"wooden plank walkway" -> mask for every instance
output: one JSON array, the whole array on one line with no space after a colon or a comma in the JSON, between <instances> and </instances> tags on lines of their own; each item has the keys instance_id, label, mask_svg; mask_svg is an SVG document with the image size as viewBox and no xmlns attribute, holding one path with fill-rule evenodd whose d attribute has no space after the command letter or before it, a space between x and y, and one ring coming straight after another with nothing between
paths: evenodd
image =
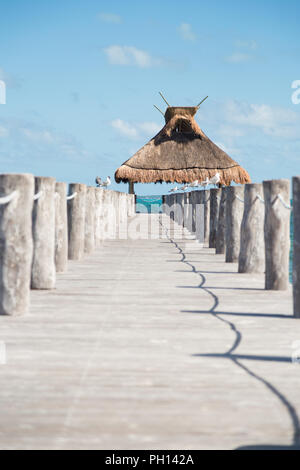
<instances>
[{"instance_id":1,"label":"wooden plank walkway","mask_svg":"<svg viewBox=\"0 0 300 470\"><path fill-rule=\"evenodd\" d=\"M292 318L291 292L268 292L263 290L264 277L237 273L237 264L225 264L223 255L215 255L211 249L202 248L188 236L178 240L161 239L105 241L95 254L81 262L70 262L68 273L58 276L56 291L33 291L31 313L24 317L0 317L0 340L6 343L7 365L0 365L0 449L232 449L244 446L279 445L284 446L299 445L300 437L300 364L291 363L292 343L300 340L300 321ZM137 215L144 227L149 219L156 222L159 216Z\"/></svg>"}]
</instances>

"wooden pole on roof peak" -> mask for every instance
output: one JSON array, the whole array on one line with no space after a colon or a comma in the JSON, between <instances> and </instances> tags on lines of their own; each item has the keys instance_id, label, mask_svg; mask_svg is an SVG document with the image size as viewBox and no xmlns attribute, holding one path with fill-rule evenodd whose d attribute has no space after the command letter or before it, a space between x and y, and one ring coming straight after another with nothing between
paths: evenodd
<instances>
[{"instance_id":1,"label":"wooden pole on roof peak","mask_svg":"<svg viewBox=\"0 0 300 470\"><path fill-rule=\"evenodd\" d=\"M209 97L207 95L197 106L198 109L202 103Z\"/></svg>"},{"instance_id":2,"label":"wooden pole on roof peak","mask_svg":"<svg viewBox=\"0 0 300 470\"><path fill-rule=\"evenodd\" d=\"M163 93L159 92L160 95L167 105L169 108L170 106L170 105L162 94Z\"/></svg>"},{"instance_id":3,"label":"wooden pole on roof peak","mask_svg":"<svg viewBox=\"0 0 300 470\"><path fill-rule=\"evenodd\" d=\"M161 113L164 117L164 113L155 105L152 105Z\"/></svg>"}]
</instances>

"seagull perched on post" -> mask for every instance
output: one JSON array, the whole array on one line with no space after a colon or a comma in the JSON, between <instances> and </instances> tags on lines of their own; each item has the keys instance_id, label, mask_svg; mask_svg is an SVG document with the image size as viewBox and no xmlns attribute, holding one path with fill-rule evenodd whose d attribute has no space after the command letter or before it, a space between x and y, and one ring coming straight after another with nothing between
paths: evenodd
<instances>
[{"instance_id":1,"label":"seagull perched on post","mask_svg":"<svg viewBox=\"0 0 300 470\"><path fill-rule=\"evenodd\" d=\"M178 191L178 187L177 186L173 188L169 191L170 193Z\"/></svg>"},{"instance_id":2,"label":"seagull perched on post","mask_svg":"<svg viewBox=\"0 0 300 470\"><path fill-rule=\"evenodd\" d=\"M201 184L201 186L205 187L209 185L210 183L210 179L209 181L208 176L205 181L203 181L199 184Z\"/></svg>"},{"instance_id":3,"label":"seagull perched on post","mask_svg":"<svg viewBox=\"0 0 300 470\"><path fill-rule=\"evenodd\" d=\"M100 177L98 175L95 180L97 187L100 187L102 183L102 181Z\"/></svg>"},{"instance_id":4,"label":"seagull perched on post","mask_svg":"<svg viewBox=\"0 0 300 470\"><path fill-rule=\"evenodd\" d=\"M215 185L217 185L220 181L220 175L218 171L210 180L210 184Z\"/></svg>"},{"instance_id":5,"label":"seagull perched on post","mask_svg":"<svg viewBox=\"0 0 300 470\"><path fill-rule=\"evenodd\" d=\"M188 187L194 188L192 187L198 187L199 183L199 181L197 180L193 182L188 185Z\"/></svg>"},{"instance_id":6,"label":"seagull perched on post","mask_svg":"<svg viewBox=\"0 0 300 470\"><path fill-rule=\"evenodd\" d=\"M188 189L189 185L187 184L186 184L180 188L179 189L179 190L184 191L187 189Z\"/></svg>"},{"instance_id":7,"label":"seagull perched on post","mask_svg":"<svg viewBox=\"0 0 300 470\"><path fill-rule=\"evenodd\" d=\"M110 176L107 176L106 181L102 182L101 187L107 188L107 187L111 185L111 181Z\"/></svg>"}]
</instances>

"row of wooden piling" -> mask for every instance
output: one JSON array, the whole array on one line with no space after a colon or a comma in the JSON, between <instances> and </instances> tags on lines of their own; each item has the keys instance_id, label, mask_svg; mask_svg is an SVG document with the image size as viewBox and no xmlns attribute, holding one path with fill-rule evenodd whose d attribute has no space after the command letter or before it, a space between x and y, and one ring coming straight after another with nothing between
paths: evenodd
<instances>
[{"instance_id":1,"label":"row of wooden piling","mask_svg":"<svg viewBox=\"0 0 300 470\"><path fill-rule=\"evenodd\" d=\"M135 212L135 200L133 195L84 185L77 183L68 185L49 177L35 177L30 174L9 174L0 176L0 315L19 315L29 311L30 289L54 289L56 281L56 273L66 271L68 260L81 260L85 255L89 255L106 239L118 238L118 228L120 220L133 216Z\"/></svg>"},{"instance_id":2,"label":"row of wooden piling","mask_svg":"<svg viewBox=\"0 0 300 470\"><path fill-rule=\"evenodd\" d=\"M294 316L300 318L300 177L294 177L292 181L292 192L293 206L290 205L290 181L285 179L266 181L260 184L250 184L184 193L176 193L164 196L164 211L169 214L171 218L194 234L199 241L205 243L211 248L215 248L217 254L225 254L225 262L238 262L238 273L265 273L265 290L286 290L289 286L290 228L291 212L293 219L293 284ZM201 207L202 217L196 218Z\"/></svg>"}]
</instances>

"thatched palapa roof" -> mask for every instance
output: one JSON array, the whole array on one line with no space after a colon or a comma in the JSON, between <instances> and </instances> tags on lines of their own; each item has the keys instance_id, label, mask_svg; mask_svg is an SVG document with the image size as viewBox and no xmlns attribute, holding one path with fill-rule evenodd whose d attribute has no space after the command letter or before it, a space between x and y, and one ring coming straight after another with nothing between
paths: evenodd
<instances>
[{"instance_id":1,"label":"thatched palapa roof","mask_svg":"<svg viewBox=\"0 0 300 470\"><path fill-rule=\"evenodd\" d=\"M161 131L129 159L120 166L115 173L115 179L117 183L124 182L141 183L166 182L189 183L197 180L201 181L214 176L218 171L221 178L220 184L230 185L231 181L242 184L251 182L249 174L237 162L232 159L206 136L194 119L199 106L191 107L173 107L169 106L164 115L166 124Z\"/></svg>"}]
</instances>

